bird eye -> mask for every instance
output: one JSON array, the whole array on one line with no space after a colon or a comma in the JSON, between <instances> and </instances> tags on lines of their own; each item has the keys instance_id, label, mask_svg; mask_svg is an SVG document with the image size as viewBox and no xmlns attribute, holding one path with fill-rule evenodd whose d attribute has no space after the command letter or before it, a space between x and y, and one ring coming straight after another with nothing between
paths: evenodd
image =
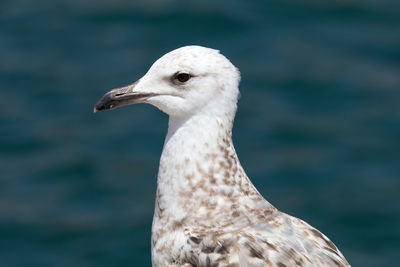
<instances>
[{"instance_id":1,"label":"bird eye","mask_svg":"<svg viewBox=\"0 0 400 267\"><path fill-rule=\"evenodd\" d=\"M175 77L175 79L179 81L181 83L187 82L191 77L191 75L187 73L178 73Z\"/></svg>"}]
</instances>

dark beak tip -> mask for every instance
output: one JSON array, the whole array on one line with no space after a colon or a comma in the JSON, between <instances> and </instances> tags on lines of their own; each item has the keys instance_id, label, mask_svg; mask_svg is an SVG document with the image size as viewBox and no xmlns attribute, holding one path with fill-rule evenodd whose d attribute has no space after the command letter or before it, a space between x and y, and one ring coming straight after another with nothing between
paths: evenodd
<instances>
[{"instance_id":1,"label":"dark beak tip","mask_svg":"<svg viewBox=\"0 0 400 267\"><path fill-rule=\"evenodd\" d=\"M112 103L113 101L110 93L106 93L98 100L94 107L93 112L95 113L99 111L106 110L110 109L112 107Z\"/></svg>"},{"instance_id":2,"label":"dark beak tip","mask_svg":"<svg viewBox=\"0 0 400 267\"><path fill-rule=\"evenodd\" d=\"M113 105L106 105L103 103L99 103L101 104L96 104L93 110L94 113L96 113L100 111L113 109Z\"/></svg>"},{"instance_id":3,"label":"dark beak tip","mask_svg":"<svg viewBox=\"0 0 400 267\"><path fill-rule=\"evenodd\" d=\"M93 112L95 113L99 111L108 110L114 109L125 105L138 103L138 99L142 98L147 95L133 93L132 90L136 83L128 86L114 89L104 94L97 102L94 107Z\"/></svg>"},{"instance_id":4,"label":"dark beak tip","mask_svg":"<svg viewBox=\"0 0 400 267\"><path fill-rule=\"evenodd\" d=\"M101 111L105 109L105 106L99 101L94 107L93 112L96 113L99 111Z\"/></svg>"}]
</instances>

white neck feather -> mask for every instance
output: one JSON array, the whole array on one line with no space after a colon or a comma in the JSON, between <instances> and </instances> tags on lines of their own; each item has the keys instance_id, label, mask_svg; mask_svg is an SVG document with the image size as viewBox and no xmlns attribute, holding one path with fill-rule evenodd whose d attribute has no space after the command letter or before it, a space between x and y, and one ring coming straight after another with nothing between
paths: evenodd
<instances>
[{"instance_id":1,"label":"white neck feather","mask_svg":"<svg viewBox=\"0 0 400 267\"><path fill-rule=\"evenodd\" d=\"M232 143L231 134L234 112L220 117L213 115L212 117L207 114L196 114L186 118L180 118L170 117L169 128L160 161L155 214L155 220L178 220L188 216L194 216L199 220L209 220L211 214L224 210L229 210L220 207L230 207L242 199L250 206L260 201L266 202L260 195L247 177L238 159ZM254 199L254 203L248 201Z\"/></svg>"}]
</instances>

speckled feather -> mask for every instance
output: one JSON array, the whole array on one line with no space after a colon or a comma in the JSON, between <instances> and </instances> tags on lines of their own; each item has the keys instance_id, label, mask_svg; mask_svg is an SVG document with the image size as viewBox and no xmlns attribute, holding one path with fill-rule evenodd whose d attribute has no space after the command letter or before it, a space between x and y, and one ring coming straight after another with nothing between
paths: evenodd
<instances>
[{"instance_id":1,"label":"speckled feather","mask_svg":"<svg viewBox=\"0 0 400 267\"><path fill-rule=\"evenodd\" d=\"M170 116L168 132L160 161L155 209L152 230L152 266L330 266L350 266L346 260L336 247L327 237L311 226L303 221L279 211L262 197L248 178L239 161L232 142L232 129L239 92L238 87L240 76L238 70L223 56L217 50L196 46L190 46L177 49L165 55L155 62L148 72L132 89L138 92L156 95L142 101L156 106ZM192 78L183 84L173 80L175 73L189 73Z\"/></svg>"}]
</instances>

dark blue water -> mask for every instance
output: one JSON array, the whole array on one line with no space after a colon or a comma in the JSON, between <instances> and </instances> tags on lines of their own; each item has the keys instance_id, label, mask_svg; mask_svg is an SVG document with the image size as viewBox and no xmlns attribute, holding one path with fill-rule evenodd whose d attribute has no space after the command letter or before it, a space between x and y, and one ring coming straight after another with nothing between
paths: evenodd
<instances>
[{"instance_id":1,"label":"dark blue water","mask_svg":"<svg viewBox=\"0 0 400 267\"><path fill-rule=\"evenodd\" d=\"M281 210L304 219L330 237L354 266L397 266L400 247L400 6L398 1L315 1L104 1L22 1L0 1L0 266L150 266L150 236L158 162L167 128L167 116L150 106L140 105L122 108L111 112L92 113L94 103L107 90L133 82L144 74L153 61L168 51L184 45L195 44L220 49L242 72L241 96L234 132L236 149L247 172L261 193Z\"/></svg>"}]
</instances>

